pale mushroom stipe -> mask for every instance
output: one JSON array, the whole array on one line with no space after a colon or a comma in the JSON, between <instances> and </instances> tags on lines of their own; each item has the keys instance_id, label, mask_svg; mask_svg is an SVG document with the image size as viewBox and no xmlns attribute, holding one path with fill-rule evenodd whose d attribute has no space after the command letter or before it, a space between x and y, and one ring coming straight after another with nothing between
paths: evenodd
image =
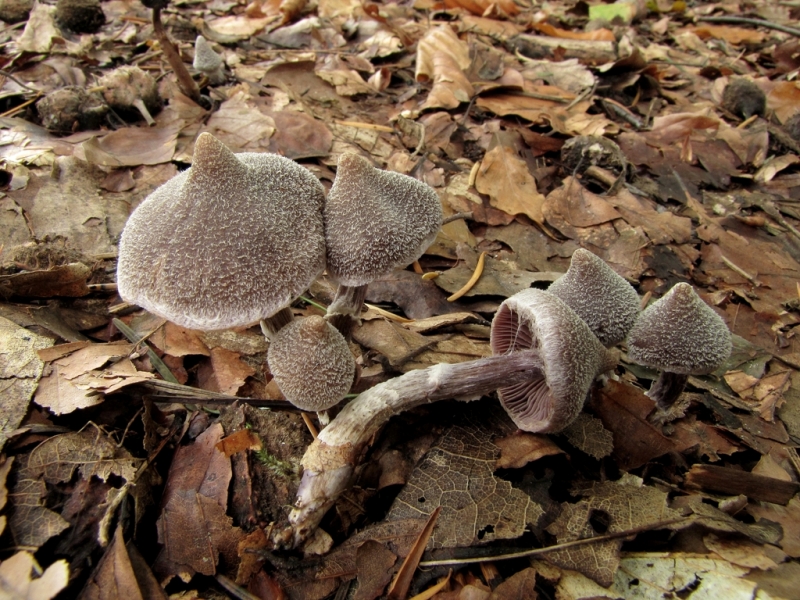
<instances>
[{"instance_id":1,"label":"pale mushroom stipe","mask_svg":"<svg viewBox=\"0 0 800 600\"><path fill-rule=\"evenodd\" d=\"M325 513L348 487L363 449L378 429L392 416L419 405L446 399L473 400L500 388L504 407L519 428L535 432L553 432L567 426L580 412L595 376L616 365L616 354L606 349L577 315L561 300L545 291L529 289L516 294L504 302L492 324L491 340L494 357L453 364L444 363L410 372L369 389L350 402L329 424L305 453L302 463L304 470L294 507L289 517L290 527L277 533L274 540L277 546L297 547L312 533Z\"/></svg>"},{"instance_id":2,"label":"pale mushroom stipe","mask_svg":"<svg viewBox=\"0 0 800 600\"><path fill-rule=\"evenodd\" d=\"M726 324L696 293L688 283L679 283L660 299L645 309L630 332L627 341L629 359L641 365L660 370L659 378L654 382L648 394L661 409L668 409L681 394L689 375L707 374L713 372L730 356L732 349L731 334Z\"/></svg>"},{"instance_id":3,"label":"pale mushroom stipe","mask_svg":"<svg viewBox=\"0 0 800 600\"><path fill-rule=\"evenodd\" d=\"M236 155L210 134L204 133L196 141L192 167L171 179L148 196L129 218L120 240L117 280L120 297L181 326L193 329L214 330L245 326L273 316L296 299L325 268L325 247L322 211L324 192L322 185L308 170L288 159L274 154L243 153Z\"/></svg>"}]
</instances>

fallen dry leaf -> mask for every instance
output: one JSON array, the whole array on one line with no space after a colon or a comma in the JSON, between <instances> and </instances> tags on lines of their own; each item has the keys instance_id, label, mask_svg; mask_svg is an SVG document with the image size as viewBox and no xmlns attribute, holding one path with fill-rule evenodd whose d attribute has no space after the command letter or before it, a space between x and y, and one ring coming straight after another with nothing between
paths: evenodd
<instances>
[{"instance_id":1,"label":"fallen dry leaf","mask_svg":"<svg viewBox=\"0 0 800 600\"><path fill-rule=\"evenodd\" d=\"M216 423L199 435L194 442L178 449L172 462L165 489L163 510L157 522L159 541L163 546L153 567L162 582L175 576L190 577L196 573L211 575L221 572L236 572L238 561L237 545L242 533L240 529L232 525L232 519L225 514L228 501L228 487L232 476L230 460L215 447L222 438L222 426ZM200 546L195 542L200 539L208 541Z\"/></svg>"},{"instance_id":2,"label":"fallen dry leaf","mask_svg":"<svg viewBox=\"0 0 800 600\"><path fill-rule=\"evenodd\" d=\"M49 600L59 594L67 585L69 577L69 569L66 561L62 559L53 563L43 571L36 561L32 554L26 551L21 551L0 563L0 594L9 599L23 598L34 600Z\"/></svg>"},{"instance_id":3,"label":"fallen dry leaf","mask_svg":"<svg viewBox=\"0 0 800 600\"><path fill-rule=\"evenodd\" d=\"M11 433L18 428L28 411L30 402L46 365L37 355L37 351L53 346L53 340L33 333L0 316L0 389L2 389L2 398L0 402L4 416L0 430L0 449L2 449Z\"/></svg>"},{"instance_id":4,"label":"fallen dry leaf","mask_svg":"<svg viewBox=\"0 0 800 600\"><path fill-rule=\"evenodd\" d=\"M537 191L536 182L531 174L525 161L520 158L512 148L498 145L485 155L477 174L475 186L479 192L489 195L491 206L510 214L525 214L535 222L541 224L544 220L542 209L545 197Z\"/></svg>"},{"instance_id":5,"label":"fallen dry leaf","mask_svg":"<svg viewBox=\"0 0 800 600\"><path fill-rule=\"evenodd\" d=\"M418 44L415 76L418 81L425 82L433 80L433 87L420 109L439 108L457 108L461 102L469 102L475 91L463 72L471 65L468 47L456 35L450 26L445 24L430 30Z\"/></svg>"}]
</instances>

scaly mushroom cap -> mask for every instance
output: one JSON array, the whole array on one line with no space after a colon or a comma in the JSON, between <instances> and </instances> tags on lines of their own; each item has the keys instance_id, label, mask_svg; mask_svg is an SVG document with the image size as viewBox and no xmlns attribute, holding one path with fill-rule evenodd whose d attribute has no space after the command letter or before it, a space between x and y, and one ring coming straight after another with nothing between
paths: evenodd
<instances>
[{"instance_id":1,"label":"scaly mushroom cap","mask_svg":"<svg viewBox=\"0 0 800 600\"><path fill-rule=\"evenodd\" d=\"M645 309L630 332L627 341L629 359L641 365L673 373L689 375L710 373L720 366L730 355L732 348L731 334L723 320L700 298L688 283L679 283L660 299Z\"/></svg>"},{"instance_id":2,"label":"scaly mushroom cap","mask_svg":"<svg viewBox=\"0 0 800 600\"><path fill-rule=\"evenodd\" d=\"M604 346L611 347L622 341L635 323L640 311L640 303L638 295L632 286L614 271L601 259L586 249L578 249L573 254L569 270L549 287L547 291L563 300L578 316L582 318Z\"/></svg>"},{"instance_id":3,"label":"scaly mushroom cap","mask_svg":"<svg viewBox=\"0 0 800 600\"><path fill-rule=\"evenodd\" d=\"M282 328L271 342L268 353L269 368L279 388L289 402L305 411L322 411L336 405L348 392L352 386L355 372L355 361L343 336L321 317L315 315L297 320Z\"/></svg>"},{"instance_id":4,"label":"scaly mushroom cap","mask_svg":"<svg viewBox=\"0 0 800 600\"><path fill-rule=\"evenodd\" d=\"M309 171L290 160L274 154L245 153L236 155L210 134L204 133L197 138L192 167L171 179L148 196L130 217L121 236L117 276L119 292L123 299L187 328L213 330L244 326L271 316L292 302L324 269L325 249L322 213L325 189Z\"/></svg>"},{"instance_id":5,"label":"scaly mushroom cap","mask_svg":"<svg viewBox=\"0 0 800 600\"><path fill-rule=\"evenodd\" d=\"M495 355L528 349L538 349L542 364L541 377L527 383L498 390L500 400L514 422L520 429L531 432L552 432L561 430L574 420L582 409L592 381L609 364L607 351L582 319L560 299L547 292L536 289L526 289L503 302L496 314L491 326L491 347Z\"/></svg>"},{"instance_id":6,"label":"scaly mushroom cap","mask_svg":"<svg viewBox=\"0 0 800 600\"><path fill-rule=\"evenodd\" d=\"M376 169L365 159L355 154L344 154L340 157L337 174L325 205L326 240L328 251L328 271L339 284L347 286L363 285L388 274L396 268L404 267L420 257L436 237L442 222L442 210L438 195L431 187L406 175Z\"/></svg>"}]
</instances>

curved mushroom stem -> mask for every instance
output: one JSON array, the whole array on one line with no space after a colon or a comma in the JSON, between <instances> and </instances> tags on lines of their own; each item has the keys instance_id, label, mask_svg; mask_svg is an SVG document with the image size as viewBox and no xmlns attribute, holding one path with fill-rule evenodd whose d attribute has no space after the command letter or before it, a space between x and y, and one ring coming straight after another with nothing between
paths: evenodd
<instances>
[{"instance_id":1,"label":"curved mushroom stem","mask_svg":"<svg viewBox=\"0 0 800 600\"><path fill-rule=\"evenodd\" d=\"M349 340L353 326L360 322L360 315L366 296L368 285L350 286L339 285L335 296L327 311L326 319L341 332L345 339Z\"/></svg>"},{"instance_id":2,"label":"curved mushroom stem","mask_svg":"<svg viewBox=\"0 0 800 600\"><path fill-rule=\"evenodd\" d=\"M350 402L329 424L307 450L302 460L304 470L293 509L289 517L290 527L277 533L272 540L276 547L297 547L313 532L326 512L348 487L361 455L371 437L391 416L420 405L445 399L474 400L502 386L518 384L542 376L543 364L537 351L528 350L455 364L442 364L410 372L369 389Z\"/></svg>"},{"instance_id":3,"label":"curved mushroom stem","mask_svg":"<svg viewBox=\"0 0 800 600\"><path fill-rule=\"evenodd\" d=\"M656 381L654 381L646 395L655 401L659 409L666 411L670 409L682 392L688 379L688 375L662 371Z\"/></svg>"},{"instance_id":4,"label":"curved mushroom stem","mask_svg":"<svg viewBox=\"0 0 800 600\"><path fill-rule=\"evenodd\" d=\"M263 334L270 342L276 334L285 326L293 321L294 317L290 307L285 307L270 317L261 320L260 324Z\"/></svg>"}]
</instances>

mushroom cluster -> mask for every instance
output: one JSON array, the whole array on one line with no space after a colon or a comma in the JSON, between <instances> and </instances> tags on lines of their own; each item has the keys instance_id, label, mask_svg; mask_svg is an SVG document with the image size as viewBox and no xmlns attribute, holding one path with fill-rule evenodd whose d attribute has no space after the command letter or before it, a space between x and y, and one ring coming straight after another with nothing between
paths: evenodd
<instances>
[{"instance_id":1,"label":"mushroom cluster","mask_svg":"<svg viewBox=\"0 0 800 600\"><path fill-rule=\"evenodd\" d=\"M122 298L187 328L210 330L246 326L259 321L270 342L267 361L275 381L289 401L304 410L323 411L339 402L350 391L356 365L346 339L359 314L368 283L417 259L434 239L443 219L437 192L411 177L379 170L359 155L343 154L328 198L317 178L302 166L276 154L234 153L206 132L197 138L192 166L157 189L132 214L119 241L118 288ZM277 533L276 545L295 546L302 542L348 485L362 451L374 433L393 415L423 403L452 398L469 401L496 390L503 406L520 429L542 433L562 431L578 416L596 378L617 366L618 352L612 348L626 339L629 359L663 371L649 393L660 407L667 407L678 397L689 375L712 372L731 352L731 336L724 323L687 284L679 284L643 312L635 289L591 251L580 249L574 253L568 271L546 290L527 289L503 301L491 326L492 357L456 364L443 364L407 373L371 388L349 403L322 431L303 457L304 472L288 530ZM325 318L313 316L295 320L288 307L326 267L340 286Z\"/></svg>"},{"instance_id":2,"label":"mushroom cluster","mask_svg":"<svg viewBox=\"0 0 800 600\"><path fill-rule=\"evenodd\" d=\"M435 190L408 176L380 171L358 155L344 154L328 200L321 184L306 168L276 154L249 153L234 154L211 134L202 133L196 141L192 166L151 193L131 215L120 238L117 280L121 297L183 327L205 330L235 328L259 322L271 343L267 360L275 380L287 399L302 410L323 411L341 401L354 381L355 361L341 330L347 334L363 303L367 283L417 259L433 240L441 224L442 210ZM326 267L342 285L326 320L312 316L295 323L288 307ZM198 55L208 60L212 49L198 37Z\"/></svg>"}]
</instances>

